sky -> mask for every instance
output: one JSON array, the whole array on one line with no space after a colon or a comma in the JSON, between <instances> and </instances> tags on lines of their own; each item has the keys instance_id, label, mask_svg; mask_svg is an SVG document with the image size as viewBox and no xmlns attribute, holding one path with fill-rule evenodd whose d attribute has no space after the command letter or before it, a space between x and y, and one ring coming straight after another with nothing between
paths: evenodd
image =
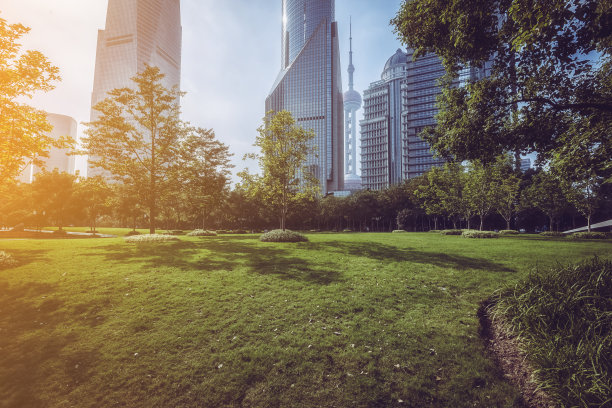
<instances>
[{"instance_id":1,"label":"sky","mask_svg":"<svg viewBox=\"0 0 612 408\"><path fill-rule=\"evenodd\" d=\"M254 151L253 143L265 112L265 100L280 69L281 0L181 0L182 27L183 31L181 89L187 93L182 102L183 119L196 126L214 130L218 139L227 144L233 154L234 174L246 166L255 171L256 163L242 161L243 155ZM40 50L55 65L59 67L62 80L51 92L36 95L29 103L37 108L50 112L72 116L79 124L79 136L83 135L83 123L89 120L95 61L97 32L105 27L107 0L0 0L0 17L11 23L20 23L32 29L22 40L23 49ZM336 0L336 17L339 27L343 86L343 90L348 90L349 18L353 23L353 44L355 72L355 89L361 93L374 81L379 80L386 60L402 46L389 23L400 7L402 0ZM77 158L77 169L83 173L86 166L84 158ZM363 113L359 110L358 121Z\"/></svg>"}]
</instances>

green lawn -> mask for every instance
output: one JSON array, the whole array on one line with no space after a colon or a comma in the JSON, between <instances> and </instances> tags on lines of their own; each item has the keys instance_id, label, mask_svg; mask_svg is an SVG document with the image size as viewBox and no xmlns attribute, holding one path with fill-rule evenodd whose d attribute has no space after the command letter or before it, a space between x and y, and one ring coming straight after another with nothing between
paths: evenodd
<instances>
[{"instance_id":1,"label":"green lawn","mask_svg":"<svg viewBox=\"0 0 612 408\"><path fill-rule=\"evenodd\" d=\"M408 234L311 234L309 243L289 244L260 243L255 235L196 238L181 237L179 242L129 245L122 238L75 240L0 240L0 248L19 260L20 266L0 271L0 406L5 407L220 407L224 406L273 407L389 407L509 407L520 404L517 390L507 383L485 351L478 333L477 305L494 291L526 276L536 266L546 267L558 262L573 262L593 255L608 256L612 253L612 242L579 242L525 236L476 241L455 236Z\"/></svg>"}]
</instances>

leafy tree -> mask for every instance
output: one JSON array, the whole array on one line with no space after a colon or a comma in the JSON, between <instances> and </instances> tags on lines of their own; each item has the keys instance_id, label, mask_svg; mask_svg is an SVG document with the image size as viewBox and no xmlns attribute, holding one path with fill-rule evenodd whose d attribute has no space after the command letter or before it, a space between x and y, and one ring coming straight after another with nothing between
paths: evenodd
<instances>
[{"instance_id":1,"label":"leafy tree","mask_svg":"<svg viewBox=\"0 0 612 408\"><path fill-rule=\"evenodd\" d=\"M506 222L506 229L510 230L510 224L511 220L520 207L519 195L521 180L513 170L511 158L507 154L499 157L492 167L493 179L494 203L495 209Z\"/></svg>"},{"instance_id":2,"label":"leafy tree","mask_svg":"<svg viewBox=\"0 0 612 408\"><path fill-rule=\"evenodd\" d=\"M52 172L43 172L36 175L31 187L34 206L36 212L49 218L61 231L66 223L69 217L79 210L79 206L75 199L75 186L77 177L68 173L59 171L56 169Z\"/></svg>"},{"instance_id":3,"label":"leafy tree","mask_svg":"<svg viewBox=\"0 0 612 408\"><path fill-rule=\"evenodd\" d=\"M553 231L554 222L561 214L568 204L560 185L560 180L548 171L542 171L533 176L532 182L524 191L521 200L523 207L535 207L544 213L549 219L550 230Z\"/></svg>"},{"instance_id":4,"label":"leafy tree","mask_svg":"<svg viewBox=\"0 0 612 408\"><path fill-rule=\"evenodd\" d=\"M127 88L115 89L109 92L109 97L100 102L92 108L100 113L96 120L88 124L87 135L83 142L86 153L90 156L92 164L110 172L114 178L122 182L132 184L141 192L146 192L146 206L148 210L149 228L151 234L155 232L158 209L158 199L176 163L176 152L180 138L185 133L186 128L179 118L178 100L181 94L175 87L171 90L164 87L161 82L164 76L157 67L146 66L144 70L132 79L135 85L135 89Z\"/></svg>"},{"instance_id":5,"label":"leafy tree","mask_svg":"<svg viewBox=\"0 0 612 408\"><path fill-rule=\"evenodd\" d=\"M91 231L96 231L96 226L98 218L102 215L110 213L113 193L112 189L101 175L89 178L82 178L76 185L75 200L84 212Z\"/></svg>"},{"instance_id":6,"label":"leafy tree","mask_svg":"<svg viewBox=\"0 0 612 408\"><path fill-rule=\"evenodd\" d=\"M20 38L30 30L20 24L8 24L6 20L0 18L0 184L4 184L14 179L31 163L39 166L43 164L41 157L48 155L49 147L68 147L72 142L66 138L56 140L47 134L53 127L47 122L46 113L19 102L25 98L30 98L38 91L48 91L54 88L53 82L60 80L58 68L52 65L43 54L37 51L21 51Z\"/></svg>"},{"instance_id":7,"label":"leafy tree","mask_svg":"<svg viewBox=\"0 0 612 408\"><path fill-rule=\"evenodd\" d=\"M608 0L503 0L484 1L444 0L406 0L392 22L403 41L420 55L430 51L441 57L448 73L439 102L440 110L437 127L428 129L424 136L441 155L452 159L493 161L498 155L508 151L524 153L537 151L542 159L548 159L571 141L564 136L570 129L576 115L588 121L588 130L583 136L599 142L593 145L599 153L594 167L598 173L609 166L610 140L604 130L612 127L612 31L609 27L612 16L612 2ZM461 87L455 87L460 71L467 67L481 67L490 60L492 65L491 76L477 78Z\"/></svg>"},{"instance_id":8,"label":"leafy tree","mask_svg":"<svg viewBox=\"0 0 612 408\"><path fill-rule=\"evenodd\" d=\"M310 143L314 136L314 132L306 130L297 125L290 112L286 111L281 111L276 113L269 112L264 119L264 124L258 128L259 134L254 145L262 150L259 155L250 155L250 157L257 158L262 172L262 176L250 176L243 179L249 186L250 194L260 194L263 200L279 217L281 230L285 230L286 218L291 204L306 196L314 196L318 191L318 182L305 165L308 155L315 150Z\"/></svg>"},{"instance_id":9,"label":"leafy tree","mask_svg":"<svg viewBox=\"0 0 612 408\"><path fill-rule=\"evenodd\" d=\"M473 161L468 167L468 176L465 188L466 198L473 209L475 214L479 216L480 220L480 224L479 228L482 232L484 225L484 219L493 211L495 204L495 192L492 188L492 176L490 168L477 161Z\"/></svg>"},{"instance_id":10,"label":"leafy tree","mask_svg":"<svg viewBox=\"0 0 612 408\"><path fill-rule=\"evenodd\" d=\"M434 222L434 229L438 230L438 216L447 215L443 200L443 189L444 179L441 168L434 167L425 174L425 177L428 183L418 187L415 191L415 198L419 201L421 206L429 216L433 216Z\"/></svg>"}]
</instances>

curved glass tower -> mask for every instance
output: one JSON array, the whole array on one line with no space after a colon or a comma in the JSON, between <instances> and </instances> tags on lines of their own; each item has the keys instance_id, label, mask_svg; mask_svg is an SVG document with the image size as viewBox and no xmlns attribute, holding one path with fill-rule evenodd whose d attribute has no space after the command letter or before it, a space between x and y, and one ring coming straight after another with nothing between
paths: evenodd
<instances>
[{"instance_id":1,"label":"curved glass tower","mask_svg":"<svg viewBox=\"0 0 612 408\"><path fill-rule=\"evenodd\" d=\"M297 123L306 129L312 129L315 134L314 143L317 153L307 159L308 169L320 180L321 194L344 189L343 122L343 97L342 92L337 24L334 20L335 10L335 0L282 0L283 21L281 43L281 70L266 101L266 112L286 110L291 112Z\"/></svg>"}]
</instances>

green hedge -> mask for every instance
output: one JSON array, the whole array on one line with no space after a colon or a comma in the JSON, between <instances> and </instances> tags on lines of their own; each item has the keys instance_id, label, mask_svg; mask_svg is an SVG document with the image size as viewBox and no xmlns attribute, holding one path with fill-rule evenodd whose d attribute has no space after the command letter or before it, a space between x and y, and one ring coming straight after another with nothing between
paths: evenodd
<instances>
[{"instance_id":1,"label":"green hedge","mask_svg":"<svg viewBox=\"0 0 612 408\"><path fill-rule=\"evenodd\" d=\"M444 230L440 231L440 234L443 235L462 235L463 231L464 230L454 229L446 229L448 230Z\"/></svg>"},{"instance_id":2,"label":"green hedge","mask_svg":"<svg viewBox=\"0 0 612 408\"><path fill-rule=\"evenodd\" d=\"M605 239L609 238L609 235L603 232L578 232L570 235L569 236L570 239Z\"/></svg>"},{"instance_id":3,"label":"green hedge","mask_svg":"<svg viewBox=\"0 0 612 408\"><path fill-rule=\"evenodd\" d=\"M494 296L491 311L494 318L499 318L513 335L517 336L521 346L534 369L538 385L563 406L598 407L610 406L612 391L612 364L610 359L612 355L612 261L595 258L576 265L559 265L545 272L532 274L524 281Z\"/></svg>"},{"instance_id":4,"label":"green hedge","mask_svg":"<svg viewBox=\"0 0 612 408\"><path fill-rule=\"evenodd\" d=\"M154 242L160 242L177 241L181 240L177 237L172 235L156 234L147 234L143 235L136 235L123 238L128 243Z\"/></svg>"},{"instance_id":5,"label":"green hedge","mask_svg":"<svg viewBox=\"0 0 612 408\"><path fill-rule=\"evenodd\" d=\"M544 231L546 232L541 232L539 235L547 237L565 237L566 235L561 232L553 231Z\"/></svg>"},{"instance_id":6,"label":"green hedge","mask_svg":"<svg viewBox=\"0 0 612 408\"><path fill-rule=\"evenodd\" d=\"M260 241L265 242L304 242L308 241L308 238L300 233L288 230L273 230L264 234L260 236Z\"/></svg>"},{"instance_id":7,"label":"green hedge","mask_svg":"<svg viewBox=\"0 0 612 408\"><path fill-rule=\"evenodd\" d=\"M498 232L500 233L498 234L503 235L518 235L519 233L518 231L514 230L502 230Z\"/></svg>"},{"instance_id":8,"label":"green hedge","mask_svg":"<svg viewBox=\"0 0 612 408\"><path fill-rule=\"evenodd\" d=\"M210 236L217 236L217 232L213 231L198 229L195 230L187 234L189 236L205 237Z\"/></svg>"},{"instance_id":9,"label":"green hedge","mask_svg":"<svg viewBox=\"0 0 612 408\"><path fill-rule=\"evenodd\" d=\"M393 230L392 233L405 233L408 232L402 229L400 229L398 230Z\"/></svg>"},{"instance_id":10,"label":"green hedge","mask_svg":"<svg viewBox=\"0 0 612 408\"><path fill-rule=\"evenodd\" d=\"M462 231L462 236L466 238L499 238L499 233L492 231L467 230Z\"/></svg>"}]
</instances>

